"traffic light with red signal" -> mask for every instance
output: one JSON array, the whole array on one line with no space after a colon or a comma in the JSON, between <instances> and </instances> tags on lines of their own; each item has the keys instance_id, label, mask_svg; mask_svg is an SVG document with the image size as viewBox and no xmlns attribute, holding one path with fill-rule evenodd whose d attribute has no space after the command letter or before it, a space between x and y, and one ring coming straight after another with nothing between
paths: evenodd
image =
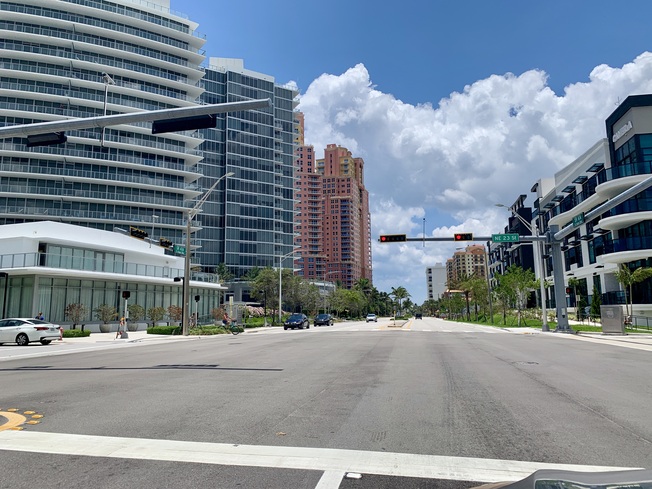
<instances>
[{"instance_id":1,"label":"traffic light with red signal","mask_svg":"<svg viewBox=\"0 0 652 489\"><path fill-rule=\"evenodd\" d=\"M404 234L393 234L391 235L381 235L379 239L380 243L397 242L403 242L407 241L407 236Z\"/></svg>"},{"instance_id":2,"label":"traffic light with red signal","mask_svg":"<svg viewBox=\"0 0 652 489\"><path fill-rule=\"evenodd\" d=\"M454 236L454 241L469 241L473 240L473 234L471 233L456 233Z\"/></svg>"}]
</instances>

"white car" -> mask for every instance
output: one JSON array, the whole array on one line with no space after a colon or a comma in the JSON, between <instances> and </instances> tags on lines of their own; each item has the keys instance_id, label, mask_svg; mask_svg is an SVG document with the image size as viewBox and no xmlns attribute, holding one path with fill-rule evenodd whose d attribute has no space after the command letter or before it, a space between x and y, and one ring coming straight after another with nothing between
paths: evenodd
<instances>
[{"instance_id":1,"label":"white car","mask_svg":"<svg viewBox=\"0 0 652 489\"><path fill-rule=\"evenodd\" d=\"M4 343L15 343L21 346L26 346L31 342L39 342L44 345L48 345L54 340L60 339L60 326L43 320L28 318L8 318L0 320L0 346Z\"/></svg>"},{"instance_id":2,"label":"white car","mask_svg":"<svg viewBox=\"0 0 652 489\"><path fill-rule=\"evenodd\" d=\"M372 321L377 322L377 318L376 314L375 314L369 313L371 314L367 314L366 318L366 322L368 322Z\"/></svg>"}]
</instances>

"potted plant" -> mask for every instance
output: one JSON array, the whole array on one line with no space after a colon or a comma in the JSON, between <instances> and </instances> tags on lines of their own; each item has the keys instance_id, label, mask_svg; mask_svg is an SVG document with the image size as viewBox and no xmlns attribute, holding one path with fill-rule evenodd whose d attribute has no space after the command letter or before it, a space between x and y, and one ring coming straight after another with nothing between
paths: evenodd
<instances>
[{"instance_id":1,"label":"potted plant","mask_svg":"<svg viewBox=\"0 0 652 489\"><path fill-rule=\"evenodd\" d=\"M145 314L145 309L138 304L132 304L128 305L129 319L127 325L129 331L137 331L138 327L137 321L144 318Z\"/></svg>"},{"instance_id":2,"label":"potted plant","mask_svg":"<svg viewBox=\"0 0 652 489\"><path fill-rule=\"evenodd\" d=\"M167 309L167 314L169 318L171 321L179 323L182 319L183 312L182 308L176 305L170 305Z\"/></svg>"},{"instance_id":3,"label":"potted plant","mask_svg":"<svg viewBox=\"0 0 652 489\"><path fill-rule=\"evenodd\" d=\"M160 306L155 306L157 307L152 307L147 310L147 316L152 322L152 327L155 327L157 322L162 320L166 313L166 309Z\"/></svg>"},{"instance_id":4,"label":"potted plant","mask_svg":"<svg viewBox=\"0 0 652 489\"><path fill-rule=\"evenodd\" d=\"M111 332L111 327L109 323L112 320L117 319L118 313L114 306L111 306L107 304L102 304L94 310L96 318L100 320L100 332L105 333Z\"/></svg>"},{"instance_id":5,"label":"potted plant","mask_svg":"<svg viewBox=\"0 0 652 489\"><path fill-rule=\"evenodd\" d=\"M72 321L72 330L76 329L76 325L82 322L87 315L88 311L86 306L80 303L72 303L67 305L64 311L65 317ZM84 326L82 323L82 331L84 330Z\"/></svg>"}]
</instances>

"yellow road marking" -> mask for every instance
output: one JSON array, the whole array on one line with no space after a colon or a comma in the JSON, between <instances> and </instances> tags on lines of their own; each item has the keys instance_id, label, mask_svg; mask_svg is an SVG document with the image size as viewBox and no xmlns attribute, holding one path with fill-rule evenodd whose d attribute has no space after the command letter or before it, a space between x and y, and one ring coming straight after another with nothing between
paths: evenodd
<instances>
[{"instance_id":1,"label":"yellow road marking","mask_svg":"<svg viewBox=\"0 0 652 489\"><path fill-rule=\"evenodd\" d=\"M1 425L0 426L0 431L8 430L10 429L14 429L19 426L26 422L27 418L25 416L11 412L4 412L0 411L0 416L1 416L7 419L7 422Z\"/></svg>"}]
</instances>

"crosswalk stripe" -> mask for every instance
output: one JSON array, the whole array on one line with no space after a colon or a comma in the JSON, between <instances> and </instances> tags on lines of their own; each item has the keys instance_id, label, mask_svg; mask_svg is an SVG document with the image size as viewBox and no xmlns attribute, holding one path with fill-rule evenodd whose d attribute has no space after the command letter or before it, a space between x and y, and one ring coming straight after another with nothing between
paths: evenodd
<instances>
[{"instance_id":1,"label":"crosswalk stripe","mask_svg":"<svg viewBox=\"0 0 652 489\"><path fill-rule=\"evenodd\" d=\"M335 477L334 472L352 472L381 475L484 482L515 481L519 480L540 469L570 470L588 472L623 470L632 470L630 468L542 463L517 461L413 454L340 449L250 445L182 441L22 431L0 431L0 450L127 459L201 463L236 466L247 466L326 471L331 473L325 479Z\"/></svg>"}]
</instances>

